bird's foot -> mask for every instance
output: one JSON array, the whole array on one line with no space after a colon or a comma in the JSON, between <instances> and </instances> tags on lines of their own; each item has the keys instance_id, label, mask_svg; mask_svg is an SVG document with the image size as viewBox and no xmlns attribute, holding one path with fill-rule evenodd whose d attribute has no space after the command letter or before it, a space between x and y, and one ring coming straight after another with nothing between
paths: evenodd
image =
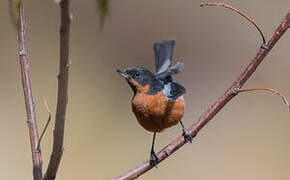
<instances>
[{"instance_id":1,"label":"bird's foot","mask_svg":"<svg viewBox=\"0 0 290 180\"><path fill-rule=\"evenodd\" d=\"M153 151L151 151L150 160L150 166L152 166L156 167L158 159L158 158L157 154Z\"/></svg>"},{"instance_id":2,"label":"bird's foot","mask_svg":"<svg viewBox=\"0 0 290 180\"><path fill-rule=\"evenodd\" d=\"M181 135L183 135L186 142L188 143L192 143L192 138L193 140L192 136L191 136L186 128L183 128L183 134Z\"/></svg>"}]
</instances>

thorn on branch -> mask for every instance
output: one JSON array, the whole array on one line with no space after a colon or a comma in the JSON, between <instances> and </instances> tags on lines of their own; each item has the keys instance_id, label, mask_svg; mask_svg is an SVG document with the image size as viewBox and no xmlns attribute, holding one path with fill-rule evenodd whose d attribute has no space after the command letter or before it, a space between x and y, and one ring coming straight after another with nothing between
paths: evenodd
<instances>
[{"instance_id":1,"label":"thorn on branch","mask_svg":"<svg viewBox=\"0 0 290 180\"><path fill-rule=\"evenodd\" d=\"M66 64L66 67L70 67L72 63L71 62L69 59Z\"/></svg>"},{"instance_id":2,"label":"thorn on branch","mask_svg":"<svg viewBox=\"0 0 290 180\"><path fill-rule=\"evenodd\" d=\"M234 11L243 17L251 23L253 24L260 34L262 38L263 44L267 43L266 42L265 38L261 30L257 24L245 14L239 10L229 5L220 3L201 3L200 5L201 7L210 6L217 6L224 7L226 8Z\"/></svg>"},{"instance_id":3,"label":"thorn on branch","mask_svg":"<svg viewBox=\"0 0 290 180\"><path fill-rule=\"evenodd\" d=\"M261 47L261 48L265 50L269 50L269 45L268 47L267 43L263 43Z\"/></svg>"},{"instance_id":4,"label":"thorn on branch","mask_svg":"<svg viewBox=\"0 0 290 180\"><path fill-rule=\"evenodd\" d=\"M23 49L19 51L19 56L24 57L22 56L26 56L26 54L25 49Z\"/></svg>"},{"instance_id":5,"label":"thorn on branch","mask_svg":"<svg viewBox=\"0 0 290 180\"><path fill-rule=\"evenodd\" d=\"M165 153L165 154L167 157L170 156L170 153L166 148Z\"/></svg>"},{"instance_id":6,"label":"thorn on branch","mask_svg":"<svg viewBox=\"0 0 290 180\"><path fill-rule=\"evenodd\" d=\"M239 92L240 88L236 87L232 89L231 95L236 96Z\"/></svg>"}]
</instances>

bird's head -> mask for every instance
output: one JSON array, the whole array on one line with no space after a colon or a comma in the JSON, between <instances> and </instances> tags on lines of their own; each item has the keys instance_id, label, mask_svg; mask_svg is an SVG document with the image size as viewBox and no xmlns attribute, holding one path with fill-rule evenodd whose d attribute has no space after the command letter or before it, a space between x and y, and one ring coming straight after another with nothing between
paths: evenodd
<instances>
[{"instance_id":1,"label":"bird's head","mask_svg":"<svg viewBox=\"0 0 290 180\"><path fill-rule=\"evenodd\" d=\"M126 79L132 89L134 93L134 94L139 93L155 94L162 90L163 89L163 85L158 81L154 74L145 68L141 67L130 67L132 68L128 68L123 71L118 69L116 70L122 77Z\"/></svg>"}]
</instances>

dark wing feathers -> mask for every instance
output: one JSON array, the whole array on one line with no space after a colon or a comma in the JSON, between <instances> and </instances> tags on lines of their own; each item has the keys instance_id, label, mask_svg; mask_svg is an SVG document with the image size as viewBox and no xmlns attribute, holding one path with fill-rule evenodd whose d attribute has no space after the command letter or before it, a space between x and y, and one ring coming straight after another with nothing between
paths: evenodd
<instances>
[{"instance_id":1,"label":"dark wing feathers","mask_svg":"<svg viewBox=\"0 0 290 180\"><path fill-rule=\"evenodd\" d=\"M160 43L159 42L155 42L153 45L153 47L155 55L155 67L156 73L160 73L168 69L171 65L173 54L173 49L175 44L175 40L167 40L169 41L164 41Z\"/></svg>"},{"instance_id":2,"label":"dark wing feathers","mask_svg":"<svg viewBox=\"0 0 290 180\"><path fill-rule=\"evenodd\" d=\"M183 86L177 83L173 82L169 83L164 87L167 88L168 88L166 92L166 89L164 94L167 95L165 96L171 99L175 100L184 94L186 90L185 89Z\"/></svg>"},{"instance_id":3,"label":"dark wing feathers","mask_svg":"<svg viewBox=\"0 0 290 180\"><path fill-rule=\"evenodd\" d=\"M153 45L153 47L155 55L155 71L156 69L155 75L158 80L164 85L163 93L169 98L175 100L181 96L185 93L185 88L181 85L172 81L172 79L171 75L183 71L183 63L178 63L172 66L172 61L174 45L175 45L175 40L167 40L169 41L155 42Z\"/></svg>"}]
</instances>

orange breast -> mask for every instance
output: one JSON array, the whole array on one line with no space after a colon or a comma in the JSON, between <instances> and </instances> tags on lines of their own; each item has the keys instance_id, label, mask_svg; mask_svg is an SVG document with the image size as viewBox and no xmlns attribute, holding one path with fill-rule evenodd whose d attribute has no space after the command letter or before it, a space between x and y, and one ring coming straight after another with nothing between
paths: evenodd
<instances>
[{"instance_id":1,"label":"orange breast","mask_svg":"<svg viewBox=\"0 0 290 180\"><path fill-rule=\"evenodd\" d=\"M160 132L165 129L177 124L181 119L184 113L184 99L180 98L174 101L165 98L165 97L161 92L155 95L149 95L145 93L138 93L133 97L132 102L132 109L140 125L147 130L151 132Z\"/></svg>"}]
</instances>

